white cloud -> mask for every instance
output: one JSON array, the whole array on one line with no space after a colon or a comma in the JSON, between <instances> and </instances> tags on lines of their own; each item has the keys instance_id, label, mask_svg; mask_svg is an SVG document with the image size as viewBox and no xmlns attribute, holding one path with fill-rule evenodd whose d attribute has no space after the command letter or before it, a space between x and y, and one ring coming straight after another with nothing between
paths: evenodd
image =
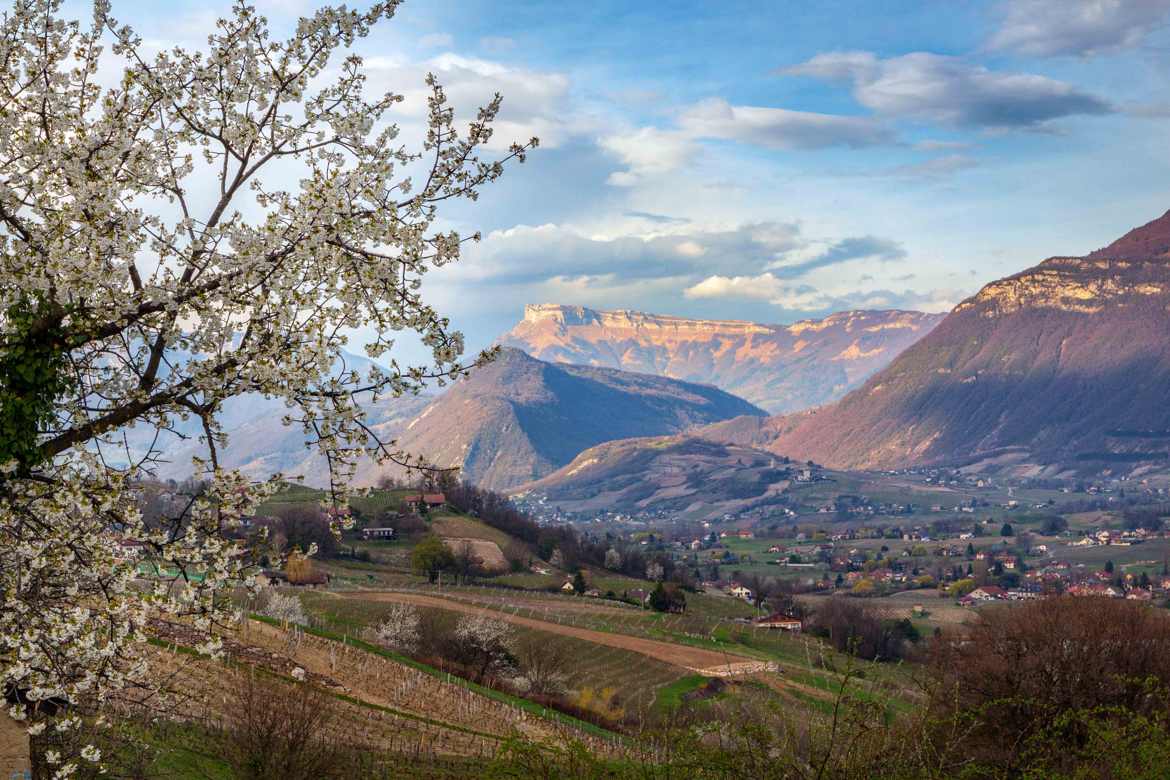
<instances>
[{"instance_id":1,"label":"white cloud","mask_svg":"<svg viewBox=\"0 0 1170 780\"><path fill-rule=\"evenodd\" d=\"M444 89L450 104L465 121L473 117L476 109L490 101L496 91L505 96L489 147L503 150L513 142L526 140L536 134L544 147L558 147L572 135L587 131L585 123L573 115L568 98L570 82L567 76L560 73L525 69L493 61L450 53L444 53L423 62L406 62L388 57L368 57L365 63L371 91L396 91L406 99L395 107L395 115L420 122L426 116L429 91L425 86L425 75L432 71Z\"/></svg>"},{"instance_id":2,"label":"white cloud","mask_svg":"<svg viewBox=\"0 0 1170 780\"><path fill-rule=\"evenodd\" d=\"M843 291L824 290L805 284L789 284L770 272L751 276L734 276L712 275L685 289L684 296L689 299L711 299L761 301L790 311L811 312L851 309L911 308L931 312L943 312L951 310L962 297L959 292L951 290L932 290L924 293L908 290L897 292L884 289Z\"/></svg>"},{"instance_id":3,"label":"white cloud","mask_svg":"<svg viewBox=\"0 0 1170 780\"><path fill-rule=\"evenodd\" d=\"M854 96L860 104L880 115L910 118L962 127L1000 129L1041 129L1054 119L1075 115L1097 115L1111 113L1115 109L1106 101L1060 81L1035 74L999 72L952 57L920 52L882 60L871 52L852 52L821 53L804 63L781 70L783 74L851 83Z\"/></svg>"},{"instance_id":4,"label":"white cloud","mask_svg":"<svg viewBox=\"0 0 1170 780\"><path fill-rule=\"evenodd\" d=\"M1014 0L1004 4L1004 18L1001 26L990 39L989 46L994 49L1009 50L1032 56L1076 55L1087 56L1132 47L1140 43L1152 30L1165 24L1170 8L1170 0Z\"/></svg>"},{"instance_id":5,"label":"white cloud","mask_svg":"<svg viewBox=\"0 0 1170 780\"><path fill-rule=\"evenodd\" d=\"M673 171L685 165L696 153L696 147L692 140L680 132L660 130L652 127L645 127L629 133L605 136L597 141L600 147L620 160L627 170L612 173L607 181L616 186L633 186L646 177Z\"/></svg>"},{"instance_id":6,"label":"white cloud","mask_svg":"<svg viewBox=\"0 0 1170 780\"><path fill-rule=\"evenodd\" d=\"M519 226L487 234L482 244L469 251L468 271L474 268L477 280L495 284L529 283L559 277L571 279L615 276L635 285L646 279L682 277L692 282L714 267L744 273L763 269L809 243L796 224L774 222L749 224L726 230L685 230L675 233L626 234L611 238L591 237L561 225Z\"/></svg>"},{"instance_id":7,"label":"white cloud","mask_svg":"<svg viewBox=\"0 0 1170 780\"><path fill-rule=\"evenodd\" d=\"M893 132L872 118L834 115L765 107L731 105L727 101L715 98L692 105L680 114L675 129L642 128L629 132L609 135L598 141L601 148L616 157L626 168L610 175L608 182L616 186L635 186L650 177L668 173L683 167L696 156L699 140L727 140L769 148L784 149L818 149L836 146L861 147L893 142Z\"/></svg>"}]
</instances>

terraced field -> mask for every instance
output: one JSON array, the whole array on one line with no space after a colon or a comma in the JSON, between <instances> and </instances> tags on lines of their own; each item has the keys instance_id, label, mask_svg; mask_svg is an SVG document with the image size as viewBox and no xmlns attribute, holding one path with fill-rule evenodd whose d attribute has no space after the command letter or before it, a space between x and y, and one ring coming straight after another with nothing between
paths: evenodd
<instances>
[{"instance_id":1,"label":"terraced field","mask_svg":"<svg viewBox=\"0 0 1170 780\"><path fill-rule=\"evenodd\" d=\"M344 595L366 601L403 603L495 617L516 625L584 640L595 644L627 650L708 676L726 676L764 671L765 667L761 662L746 657L723 652L653 640L624 634L600 631L563 623L537 619L477 605L463 601L416 593L361 591Z\"/></svg>"}]
</instances>

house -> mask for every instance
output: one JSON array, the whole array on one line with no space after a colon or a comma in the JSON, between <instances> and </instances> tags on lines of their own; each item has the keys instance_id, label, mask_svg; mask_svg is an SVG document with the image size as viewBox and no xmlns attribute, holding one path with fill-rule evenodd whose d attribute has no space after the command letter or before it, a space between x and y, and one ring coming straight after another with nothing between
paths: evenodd
<instances>
[{"instance_id":1,"label":"house","mask_svg":"<svg viewBox=\"0 0 1170 780\"><path fill-rule=\"evenodd\" d=\"M977 588L967 595L974 601L988 601L1004 599L1007 596L1005 591L1002 587L988 585Z\"/></svg>"},{"instance_id":2,"label":"house","mask_svg":"<svg viewBox=\"0 0 1170 780\"><path fill-rule=\"evenodd\" d=\"M796 618L792 618L775 612L774 614L758 619L755 624L757 627L769 629L778 629L795 633L799 633L802 629L802 621Z\"/></svg>"},{"instance_id":3,"label":"house","mask_svg":"<svg viewBox=\"0 0 1170 780\"><path fill-rule=\"evenodd\" d=\"M1111 585L1100 583L1088 583L1070 586L1067 591L1070 595L1077 596L1089 596L1115 598L1119 598L1124 595L1120 590Z\"/></svg>"},{"instance_id":4,"label":"house","mask_svg":"<svg viewBox=\"0 0 1170 780\"><path fill-rule=\"evenodd\" d=\"M752 601L754 595L752 590L742 585L734 585L728 592L734 597L742 599L746 601Z\"/></svg>"},{"instance_id":5,"label":"house","mask_svg":"<svg viewBox=\"0 0 1170 780\"><path fill-rule=\"evenodd\" d=\"M393 528L389 527L368 527L361 530L363 540L378 539L393 539L395 533Z\"/></svg>"},{"instance_id":6,"label":"house","mask_svg":"<svg viewBox=\"0 0 1170 780\"><path fill-rule=\"evenodd\" d=\"M780 553L784 552L784 547L780 545L775 544L770 546L767 550L768 553Z\"/></svg>"},{"instance_id":7,"label":"house","mask_svg":"<svg viewBox=\"0 0 1170 780\"><path fill-rule=\"evenodd\" d=\"M118 540L115 556L119 562L137 561L145 556L148 550L146 543L140 540L126 539Z\"/></svg>"},{"instance_id":8,"label":"house","mask_svg":"<svg viewBox=\"0 0 1170 780\"><path fill-rule=\"evenodd\" d=\"M1020 588L1006 590L1006 599L1015 601L1030 600L1042 598L1042 593L1030 589Z\"/></svg>"},{"instance_id":9,"label":"house","mask_svg":"<svg viewBox=\"0 0 1170 780\"><path fill-rule=\"evenodd\" d=\"M1152 594L1149 590L1140 588L1133 588L1127 592L1125 596L1127 600L1148 601L1152 601Z\"/></svg>"},{"instance_id":10,"label":"house","mask_svg":"<svg viewBox=\"0 0 1170 780\"><path fill-rule=\"evenodd\" d=\"M639 588L630 590L625 593L625 597L630 600L640 604L645 604L649 599L650 593L644 590Z\"/></svg>"},{"instance_id":11,"label":"house","mask_svg":"<svg viewBox=\"0 0 1170 780\"><path fill-rule=\"evenodd\" d=\"M414 506L416 509L424 506L427 508L435 508L442 507L446 502L444 493L420 493L404 496L403 501L407 504Z\"/></svg>"},{"instance_id":12,"label":"house","mask_svg":"<svg viewBox=\"0 0 1170 780\"><path fill-rule=\"evenodd\" d=\"M561 587L561 591L566 592L574 592L574 587L572 581L566 581Z\"/></svg>"}]
</instances>

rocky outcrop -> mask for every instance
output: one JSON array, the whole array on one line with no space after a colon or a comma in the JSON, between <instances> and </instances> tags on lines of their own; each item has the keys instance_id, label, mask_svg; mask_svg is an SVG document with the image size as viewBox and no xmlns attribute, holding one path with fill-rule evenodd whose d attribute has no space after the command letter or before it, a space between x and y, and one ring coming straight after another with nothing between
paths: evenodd
<instances>
[{"instance_id":1,"label":"rocky outcrop","mask_svg":"<svg viewBox=\"0 0 1170 780\"><path fill-rule=\"evenodd\" d=\"M553 362L615 368L686 380L712 383L773 413L789 412L827 403L844 395L932 329L943 316L909 311L850 311L787 325L769 325L743 321L696 319L621 310L608 311L554 304L526 305L523 320L500 340L500 344L516 347L540 359Z\"/></svg>"}]
</instances>

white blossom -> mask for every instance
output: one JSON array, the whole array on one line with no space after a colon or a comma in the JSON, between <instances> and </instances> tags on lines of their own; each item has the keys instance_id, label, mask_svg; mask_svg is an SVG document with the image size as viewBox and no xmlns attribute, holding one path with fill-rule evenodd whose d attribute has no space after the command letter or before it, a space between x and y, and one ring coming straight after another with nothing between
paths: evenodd
<instances>
[{"instance_id":1,"label":"white blossom","mask_svg":"<svg viewBox=\"0 0 1170 780\"><path fill-rule=\"evenodd\" d=\"M371 631L371 638L377 643L402 652L409 653L415 650L420 640L421 619L418 612L414 607L404 604L391 604L381 622Z\"/></svg>"},{"instance_id":2,"label":"white blossom","mask_svg":"<svg viewBox=\"0 0 1170 780\"><path fill-rule=\"evenodd\" d=\"M298 596L292 594L286 595L271 589L268 593L262 594L259 600L261 614L284 623L308 624L308 617Z\"/></svg>"},{"instance_id":3,"label":"white blossom","mask_svg":"<svg viewBox=\"0 0 1170 780\"><path fill-rule=\"evenodd\" d=\"M223 591L247 578L250 563L229 535L276 488L219 468L217 452L227 438L216 417L225 399L247 392L285 399L290 423L301 427L327 457L335 509L346 506L346 484L361 453L413 463L367 429L359 401L401 395L464 373L462 336L421 297L426 271L458 260L465 237L437 227L442 202L470 198L535 145L535 138L495 160L479 156L501 102L496 98L461 132L439 83L429 77L428 132L420 150L404 149L386 115L400 94L366 95L361 58L341 52L395 12L398 1L377 2L364 11L328 6L299 21L290 39L278 40L253 8L238 2L198 52L176 48L150 55L135 32L114 20L107 0L96 1L90 24L59 19L61 0L16 0L0 24L0 359L39 343L65 357L67 389L53 401L52 421L40 426L34 460L0 463L0 687L21 689L31 705L10 710L22 719L48 698L99 705L114 692L150 681L141 651L154 623L178 621L208 633L202 652L219 652L212 634L236 617ZM136 493L164 452L132 453L122 435L130 425L166 431L183 419L199 422L206 452L194 465L201 480L164 519L144 521ZM345 332L360 328L371 337L366 352L390 367L362 373L344 366ZM433 353L432 366L402 366L389 356L401 331L415 332ZM124 75L112 89L99 86L98 61L111 55L124 61ZM167 576L144 584L127 544ZM32 315L18 328L12 315L23 307ZM277 186L273 168L295 187Z\"/></svg>"}]
</instances>

